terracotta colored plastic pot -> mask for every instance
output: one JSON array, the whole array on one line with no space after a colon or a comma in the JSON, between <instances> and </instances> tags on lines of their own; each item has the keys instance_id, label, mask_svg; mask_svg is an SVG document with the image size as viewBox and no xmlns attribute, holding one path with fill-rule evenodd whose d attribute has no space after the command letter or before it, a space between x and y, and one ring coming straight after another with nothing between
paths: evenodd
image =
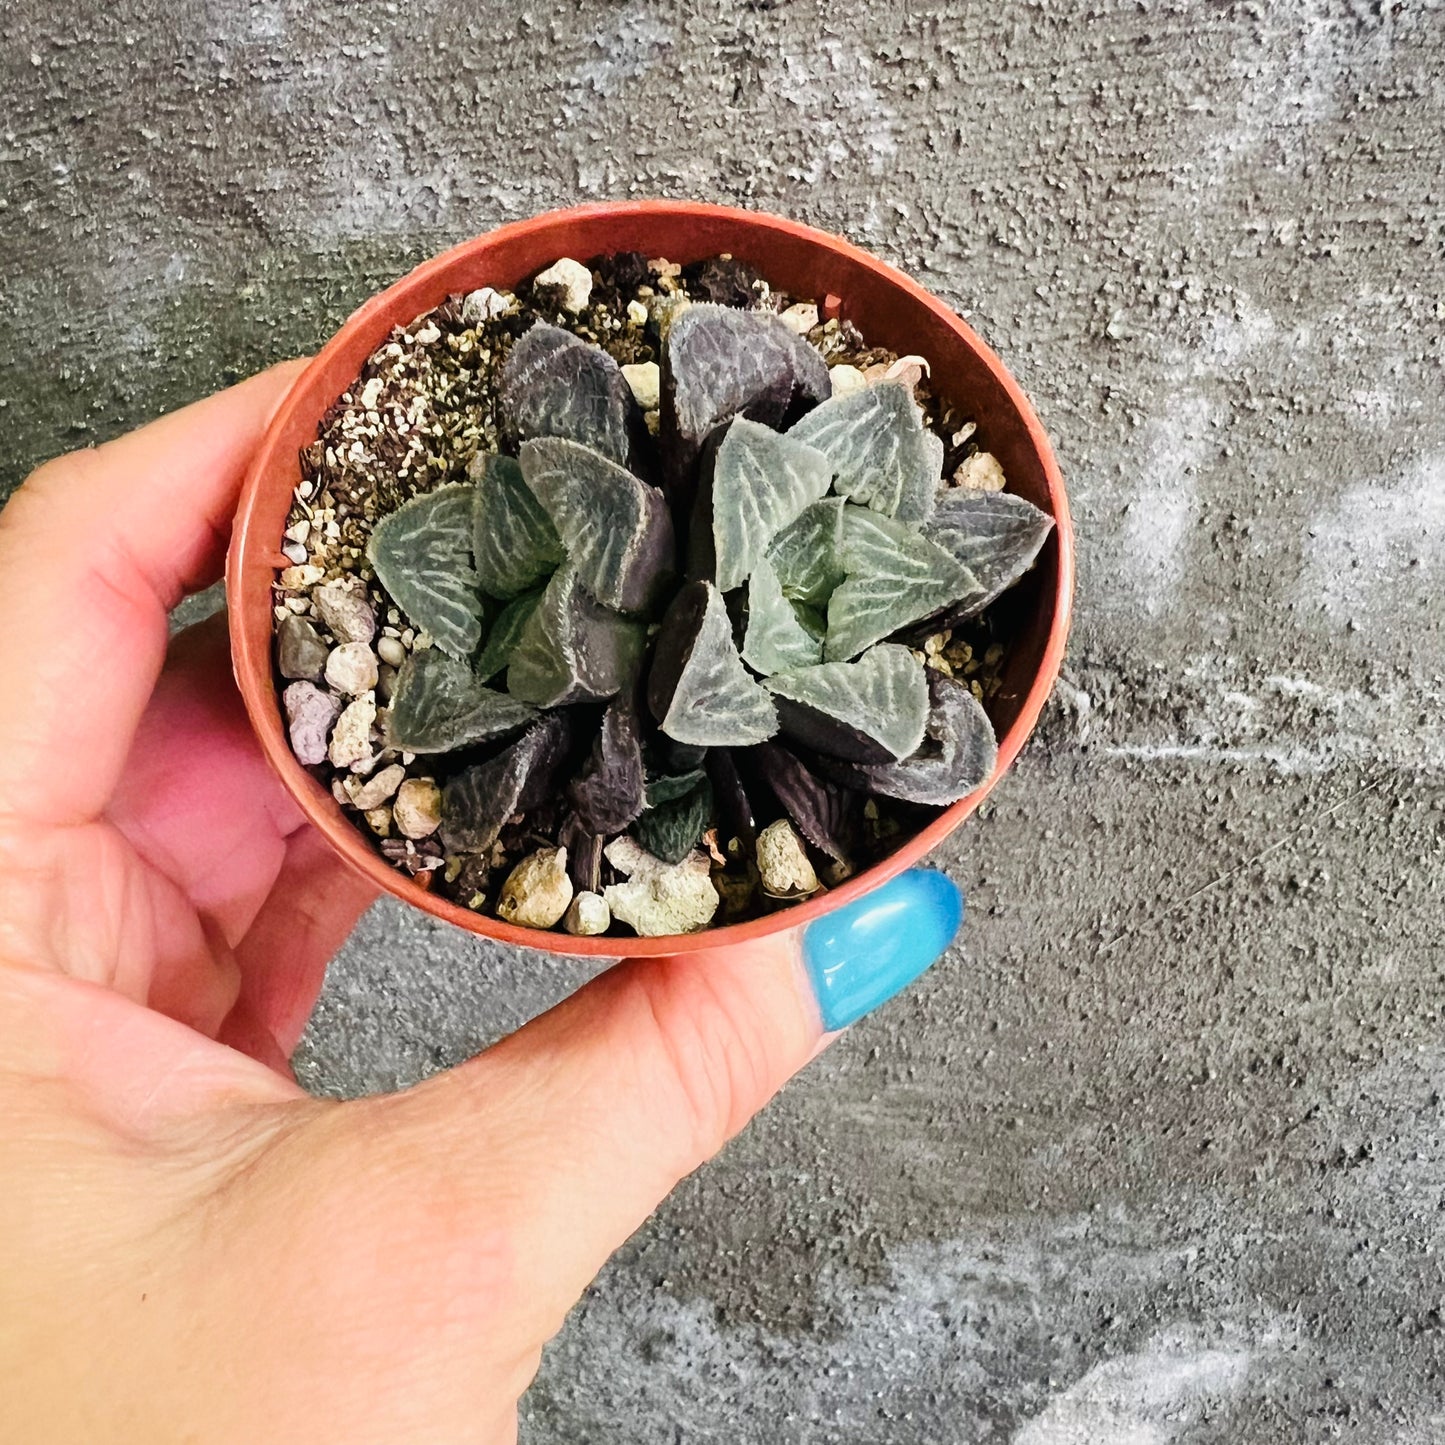
<instances>
[{"instance_id":1,"label":"terracotta colored plastic pot","mask_svg":"<svg viewBox=\"0 0 1445 1445\"><path fill-rule=\"evenodd\" d=\"M305 813L350 864L381 888L462 928L502 941L564 955L672 955L737 944L797 927L861 896L918 861L971 814L1015 758L1029 735L1058 674L1064 651L1073 583L1072 529L1062 480L1045 433L1026 398L994 353L948 308L895 269L834 236L776 217L702 204L653 201L581 206L500 228L431 259L357 310L298 378L276 414L244 484L228 560L227 586L235 675L264 752ZM513 926L452 903L390 867L289 749L273 671L272 590L287 515L300 477L298 452L316 438L318 421L392 329L439 304L447 295L490 285L509 289L559 257L587 258L622 250L684 263L726 252L754 264L781 290L822 302L857 325L871 344L930 359L934 389L975 417L986 446L1000 459L1011 488L1053 515L1056 525L1032 574L995 606L1009 606L1017 625L999 693L989 706L999 739L998 767L983 788L947 809L893 854L835 890L755 920L691 935L656 938L581 938Z\"/></svg>"}]
</instances>

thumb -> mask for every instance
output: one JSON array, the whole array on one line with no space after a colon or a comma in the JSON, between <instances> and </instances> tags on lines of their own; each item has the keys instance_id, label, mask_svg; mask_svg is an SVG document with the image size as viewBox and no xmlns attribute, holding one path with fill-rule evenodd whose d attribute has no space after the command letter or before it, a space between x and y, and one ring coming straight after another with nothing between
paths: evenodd
<instances>
[{"instance_id":1,"label":"thumb","mask_svg":"<svg viewBox=\"0 0 1445 1445\"><path fill-rule=\"evenodd\" d=\"M475 1169L477 1229L508 1238L509 1273L518 1287L516 1325L539 1344L551 1335L610 1254L641 1224L678 1181L715 1154L833 1035L911 982L948 947L962 919L962 897L944 874L915 869L808 927L758 944L621 964L474 1061L397 1097L393 1125L419 1132L452 1179Z\"/></svg>"}]
</instances>

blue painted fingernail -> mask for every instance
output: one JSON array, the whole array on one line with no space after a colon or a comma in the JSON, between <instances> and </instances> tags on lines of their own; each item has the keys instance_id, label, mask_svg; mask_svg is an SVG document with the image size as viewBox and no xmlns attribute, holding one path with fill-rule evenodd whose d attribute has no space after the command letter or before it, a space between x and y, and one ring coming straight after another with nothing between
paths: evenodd
<instances>
[{"instance_id":1,"label":"blue painted fingernail","mask_svg":"<svg viewBox=\"0 0 1445 1445\"><path fill-rule=\"evenodd\" d=\"M964 913L963 895L946 875L930 869L912 869L850 905L807 926L803 940L804 961L818 1001L825 1029L831 1031L850 1025L906 987L940 956L958 932Z\"/></svg>"}]
</instances>

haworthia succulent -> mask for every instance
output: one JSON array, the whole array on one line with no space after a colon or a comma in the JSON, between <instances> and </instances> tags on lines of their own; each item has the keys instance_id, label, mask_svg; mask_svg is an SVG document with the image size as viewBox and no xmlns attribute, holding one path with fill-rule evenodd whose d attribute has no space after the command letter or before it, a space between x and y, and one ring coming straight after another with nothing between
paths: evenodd
<instances>
[{"instance_id":1,"label":"haworthia succulent","mask_svg":"<svg viewBox=\"0 0 1445 1445\"><path fill-rule=\"evenodd\" d=\"M1023 498L1010 493L974 491L958 488L943 492L929 527L929 535L972 573L978 588L951 608L951 615L959 620L977 613L1016 583L1033 564L1054 525L1052 517Z\"/></svg>"},{"instance_id":2,"label":"haworthia succulent","mask_svg":"<svg viewBox=\"0 0 1445 1445\"><path fill-rule=\"evenodd\" d=\"M799 405L814 405L832 392L827 367L818 352L770 313L744 311L718 305L700 304L688 307L670 325L662 352L662 421L678 452L676 463L686 465L694 459L711 432L739 414L775 428Z\"/></svg>"},{"instance_id":3,"label":"haworthia succulent","mask_svg":"<svg viewBox=\"0 0 1445 1445\"><path fill-rule=\"evenodd\" d=\"M639 720L631 704L618 699L608 707L590 757L577 778L567 787L568 797L582 826L591 834L612 836L621 831L634 821L645 806L645 784Z\"/></svg>"},{"instance_id":4,"label":"haworthia succulent","mask_svg":"<svg viewBox=\"0 0 1445 1445\"><path fill-rule=\"evenodd\" d=\"M643 611L655 602L674 570L676 547L671 514L661 493L597 452L566 439L542 438L523 443L519 459L526 482L548 513L564 543L569 562L591 594L604 605L623 611Z\"/></svg>"},{"instance_id":5,"label":"haworthia succulent","mask_svg":"<svg viewBox=\"0 0 1445 1445\"><path fill-rule=\"evenodd\" d=\"M410 655L399 671L387 718L387 743L391 748L422 754L447 752L520 729L535 717L535 709L504 693L486 688L470 666L433 648Z\"/></svg>"},{"instance_id":6,"label":"haworthia succulent","mask_svg":"<svg viewBox=\"0 0 1445 1445\"><path fill-rule=\"evenodd\" d=\"M747 619L742 654L744 662L756 672L765 675L818 663L823 660L823 634L808 629L798 608L783 595L773 564L766 557L758 561L748 585Z\"/></svg>"},{"instance_id":7,"label":"haworthia succulent","mask_svg":"<svg viewBox=\"0 0 1445 1445\"><path fill-rule=\"evenodd\" d=\"M807 507L773 542L768 555L777 573L784 595L792 600L824 607L844 576L842 560L842 525L846 504L843 498L827 497Z\"/></svg>"},{"instance_id":8,"label":"haworthia succulent","mask_svg":"<svg viewBox=\"0 0 1445 1445\"><path fill-rule=\"evenodd\" d=\"M721 594L708 582L695 582L683 589L664 619L649 680L649 702L663 732L682 743L700 746L748 746L772 736L777 730L776 712L770 695L746 671L734 645L731 626Z\"/></svg>"},{"instance_id":9,"label":"haworthia succulent","mask_svg":"<svg viewBox=\"0 0 1445 1445\"><path fill-rule=\"evenodd\" d=\"M375 525L366 553L381 583L415 628L426 631L440 648L457 658L470 654L480 641L483 607L472 559L472 489L464 484L451 484L411 499Z\"/></svg>"},{"instance_id":10,"label":"haworthia succulent","mask_svg":"<svg viewBox=\"0 0 1445 1445\"><path fill-rule=\"evenodd\" d=\"M634 679L645 642L645 627L592 601L580 583L575 569L569 563L556 573L529 617L509 660L507 688L513 696L540 707L554 707L573 702L604 699L614 696Z\"/></svg>"},{"instance_id":11,"label":"haworthia succulent","mask_svg":"<svg viewBox=\"0 0 1445 1445\"><path fill-rule=\"evenodd\" d=\"M573 727L568 713L560 711L542 715L521 738L487 762L468 768L447 782L442 791L441 841L454 853L482 852L495 843L508 818L537 806L558 786L560 769L569 756Z\"/></svg>"},{"instance_id":12,"label":"haworthia succulent","mask_svg":"<svg viewBox=\"0 0 1445 1445\"><path fill-rule=\"evenodd\" d=\"M899 380L882 381L857 392L833 397L799 420L787 434L825 453L833 472L835 489L844 496L906 522L922 522L932 513L945 453L941 440L926 428L908 386Z\"/></svg>"},{"instance_id":13,"label":"haworthia succulent","mask_svg":"<svg viewBox=\"0 0 1445 1445\"><path fill-rule=\"evenodd\" d=\"M966 796L987 781L997 761L997 746L992 725L984 709L966 684L930 671L927 679L931 702L923 743L912 755L900 761L870 766L834 766L834 775L852 787L914 803L944 807Z\"/></svg>"},{"instance_id":14,"label":"haworthia succulent","mask_svg":"<svg viewBox=\"0 0 1445 1445\"><path fill-rule=\"evenodd\" d=\"M829 601L825 657L830 661L847 659L906 625L942 610L978 587L971 573L948 552L913 529L873 511L849 505L844 514L842 528L842 558L846 576Z\"/></svg>"},{"instance_id":15,"label":"haworthia succulent","mask_svg":"<svg viewBox=\"0 0 1445 1445\"><path fill-rule=\"evenodd\" d=\"M832 478L827 460L819 451L741 416L730 424L714 460L711 495L716 584L724 593L745 583L778 534L810 504L824 497Z\"/></svg>"},{"instance_id":16,"label":"haworthia succulent","mask_svg":"<svg viewBox=\"0 0 1445 1445\"><path fill-rule=\"evenodd\" d=\"M468 471L475 488L473 503L473 554L480 587L486 594L501 599L514 598L546 578L565 558L564 548L548 514L526 483L517 459L485 452L474 459Z\"/></svg>"},{"instance_id":17,"label":"haworthia succulent","mask_svg":"<svg viewBox=\"0 0 1445 1445\"><path fill-rule=\"evenodd\" d=\"M928 693L922 666L908 649L891 643L874 647L855 662L832 662L788 672L769 679L766 685L777 698L781 730L819 751L851 762L874 763L900 760L913 752L922 741L929 708Z\"/></svg>"},{"instance_id":18,"label":"haworthia succulent","mask_svg":"<svg viewBox=\"0 0 1445 1445\"><path fill-rule=\"evenodd\" d=\"M563 437L598 451L619 465L627 465L630 451L630 419L636 408L632 392L616 361L601 349L564 330L538 322L514 346L503 369L501 384L502 409L519 441L540 437Z\"/></svg>"},{"instance_id":19,"label":"haworthia succulent","mask_svg":"<svg viewBox=\"0 0 1445 1445\"><path fill-rule=\"evenodd\" d=\"M652 855L670 864L679 863L695 848L713 813L713 796L709 780L704 774L689 791L649 807L636 818L631 830L638 842Z\"/></svg>"}]
</instances>

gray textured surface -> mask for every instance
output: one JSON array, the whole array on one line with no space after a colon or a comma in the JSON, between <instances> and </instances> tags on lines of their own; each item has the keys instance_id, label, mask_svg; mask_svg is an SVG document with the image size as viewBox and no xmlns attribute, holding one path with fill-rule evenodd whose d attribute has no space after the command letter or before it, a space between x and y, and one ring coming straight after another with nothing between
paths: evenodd
<instances>
[{"instance_id":1,"label":"gray textured surface","mask_svg":"<svg viewBox=\"0 0 1445 1445\"><path fill-rule=\"evenodd\" d=\"M780 210L849 235L907 268L973 318L1033 395L1060 451L1081 532L1078 623L1067 678L1043 731L987 811L941 857L972 899L964 940L920 986L856 1029L713 1165L687 1183L605 1273L553 1348L524 1410L526 1441L965 1442L1059 1445L1346 1440L1410 1445L1445 1438L1445 1172L1442 909L1445 464L1441 340L1445 15L1423 3L1054 3L996 7L758 0L746 5L285 4L277 0L137 0L58 7L20 0L7 11L0 62L0 406L7 439L0 488L45 454L117 431L261 363L314 345L370 290L444 243L560 202L637 193L714 198ZM380 907L338 961L304 1050L307 1081L339 1093L391 1086L462 1056L576 985L577 972L492 949Z\"/></svg>"}]
</instances>

